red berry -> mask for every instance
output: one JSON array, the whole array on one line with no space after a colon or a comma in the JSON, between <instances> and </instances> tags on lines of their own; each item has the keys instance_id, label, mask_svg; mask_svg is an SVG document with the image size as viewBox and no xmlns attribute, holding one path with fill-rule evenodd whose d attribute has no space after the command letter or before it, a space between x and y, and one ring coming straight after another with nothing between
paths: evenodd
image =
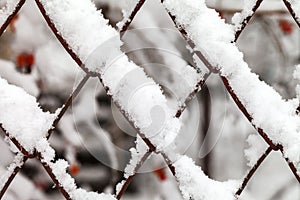
<instances>
[{"instance_id":1,"label":"red berry","mask_svg":"<svg viewBox=\"0 0 300 200\"><path fill-rule=\"evenodd\" d=\"M33 54L22 53L17 56L17 66L19 69L28 68L28 70L31 70L32 66L34 65L35 59Z\"/></svg>"},{"instance_id":2,"label":"red berry","mask_svg":"<svg viewBox=\"0 0 300 200\"><path fill-rule=\"evenodd\" d=\"M161 168L154 171L154 172L156 176L157 176L160 181L165 181L167 178L167 176L164 168Z\"/></svg>"},{"instance_id":3,"label":"red berry","mask_svg":"<svg viewBox=\"0 0 300 200\"><path fill-rule=\"evenodd\" d=\"M284 33L287 34L291 34L293 31L293 27L292 23L291 23L288 21L284 19L280 19L282 20L279 20L279 26Z\"/></svg>"},{"instance_id":4,"label":"red berry","mask_svg":"<svg viewBox=\"0 0 300 200\"><path fill-rule=\"evenodd\" d=\"M34 55L32 54L27 54L26 61L27 66L31 66L30 67L34 64L35 58L34 60Z\"/></svg>"},{"instance_id":5,"label":"red berry","mask_svg":"<svg viewBox=\"0 0 300 200\"><path fill-rule=\"evenodd\" d=\"M18 55L17 58L17 67L19 68L23 68L25 66L26 62L26 54L22 53Z\"/></svg>"},{"instance_id":6,"label":"red berry","mask_svg":"<svg viewBox=\"0 0 300 200\"><path fill-rule=\"evenodd\" d=\"M75 176L78 175L79 171L80 173L80 168L78 164L74 163L76 164L72 164L69 168L69 173L70 171L71 175Z\"/></svg>"}]
</instances>

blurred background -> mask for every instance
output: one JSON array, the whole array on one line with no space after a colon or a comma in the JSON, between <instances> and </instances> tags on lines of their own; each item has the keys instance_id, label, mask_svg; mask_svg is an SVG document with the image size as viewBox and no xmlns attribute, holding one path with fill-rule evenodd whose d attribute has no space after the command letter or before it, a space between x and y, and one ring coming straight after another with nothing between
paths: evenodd
<instances>
[{"instance_id":1,"label":"blurred background","mask_svg":"<svg viewBox=\"0 0 300 200\"><path fill-rule=\"evenodd\" d=\"M114 192L116 183L122 180L123 171L131 156L129 149L135 146L135 132L123 118L96 80L90 80L61 121L58 128L50 139L50 143L56 150L56 157L68 160L70 164L69 171L76 181L78 185L88 190ZM209 177L219 181L234 179L241 180L253 164L248 161L250 154L263 152L267 146L230 98L218 76L212 74L201 91L189 104L182 117L183 126L176 142L181 152L191 157ZM59 43L44 21L33 0L28 1L0 39L0 76L13 84L18 85L37 98L43 110L53 112L66 101L82 74L80 69ZM197 61L190 54L185 42L162 6L159 0L148 0L132 22L130 29L123 37L123 50L135 63L144 68L148 75L160 84L172 108L176 108L184 87L189 81L187 74ZM264 0L260 8L238 40L237 44L252 70L284 97L288 99L296 97L295 88L298 82L292 78L295 67L300 61L300 31L282 2L277 0ZM256 173L241 196L242 200L291 200L300 199L300 186L279 152L272 152ZM149 160L130 186L124 197L129 200L140 199L174 200L182 199L175 181L158 155ZM55 188L37 160L29 160L4 196L5 200L38 200L64 199ZM113 0L94 0L96 5L103 13L113 27L117 28L117 23L122 21L122 10L129 12L132 8L123 1ZM232 16L242 8L243 0L207 0L207 5L217 10L227 23L231 23ZM5 169L12 161L14 156L11 150L14 147L2 138L0 142L0 175ZM0 8L4 7L7 0L0 0ZM207 71L203 66L203 72Z\"/></svg>"}]
</instances>

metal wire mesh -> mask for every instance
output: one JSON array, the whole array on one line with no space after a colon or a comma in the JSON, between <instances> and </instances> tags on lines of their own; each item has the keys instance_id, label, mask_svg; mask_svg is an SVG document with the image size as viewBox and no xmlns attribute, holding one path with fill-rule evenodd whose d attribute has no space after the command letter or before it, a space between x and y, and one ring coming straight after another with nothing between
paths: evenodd
<instances>
[{"instance_id":1,"label":"metal wire mesh","mask_svg":"<svg viewBox=\"0 0 300 200\"><path fill-rule=\"evenodd\" d=\"M39 0L35 0L40 10L48 25L65 49L82 70L87 74L81 81L65 103L56 120L54 121L53 126L48 132L47 139L49 139L52 133L56 128L58 123L79 93L87 81L92 77L98 77L101 83L101 77L96 73L92 73L84 67L83 63L80 59L79 56L74 53L65 40L59 33L47 14ZM36 151L32 154L26 151L26 150L19 142L16 138L10 137L10 134L1 126L4 132L16 146L19 150L21 155L22 165L18 165L10 164L13 168L9 177L4 186L0 192L0 199L2 198L15 177L29 159L33 158L38 159L56 186L65 198L65 199L71 200L70 194L61 186L62 184L58 181L50 167L44 162L40 153ZM269 146L264 153L260 157L252 168L245 177L240 188L235 192L237 199L246 187L258 168L270 154L273 151L279 151L283 153L284 149L283 146L274 143L268 136L261 127L255 127L257 131ZM138 171L143 165L147 159L152 153L156 153L156 149L155 147L148 138L143 137L144 142L146 143L149 149L134 168L135 173L127 178L124 185L116 196L117 199L121 199L122 196ZM195 85L195 89L188 97L185 102L185 105L200 91L206 80L213 72L219 74L207 59L200 51L194 52L209 70L209 71L200 82ZM220 75L226 89L242 112L251 124L252 118L245 107L241 102L238 97L232 89L226 77ZM147 0L139 0L129 18L121 29L120 34L122 37L129 27L131 23L146 1ZM263 1L264 0L257 0L255 6L252 8L253 14L245 18L242 22L240 30L236 32L234 42L236 42L243 31ZM26 1L27 0L20 0L14 11L6 20L2 27L0 27L0 37L9 24L19 11ZM168 13L175 25L189 45L193 48L196 47L194 43L188 36L184 28L176 25L176 18L170 13ZM161 153L172 174L175 176L176 171L174 166L169 161L168 156L163 153ZM287 0L282 0L299 27L300 25L290 4ZM300 182L300 177L294 164L287 159L286 160L296 179ZM178 107L176 115L178 119L181 115L186 107ZM300 109L300 105L297 110L299 113Z\"/></svg>"}]
</instances>

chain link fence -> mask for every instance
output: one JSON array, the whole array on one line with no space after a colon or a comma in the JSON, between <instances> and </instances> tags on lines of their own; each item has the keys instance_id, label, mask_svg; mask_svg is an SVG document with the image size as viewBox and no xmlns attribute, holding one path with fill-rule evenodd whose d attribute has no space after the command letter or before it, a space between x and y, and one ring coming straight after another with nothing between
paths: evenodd
<instances>
[{"instance_id":1,"label":"chain link fence","mask_svg":"<svg viewBox=\"0 0 300 200\"><path fill-rule=\"evenodd\" d=\"M0 195L0 199L2 198L16 176L24 166L29 159L38 159L55 185L66 199L71 200L72 196L56 176L52 168L44 159L43 155L36 149L32 152L28 152L24 146L1 125L2 130L11 141L18 148L19 152L16 156L15 160L9 167L8 175L1 188ZM59 122L80 92L89 79L96 76L103 85L102 77L97 73L89 71L84 65L79 55L76 54L68 42L60 33L56 25L49 16L41 2L36 0L38 6L41 13L49 26L59 41L85 74L84 78L80 81L59 112L48 133L46 138L49 139L56 128ZM180 118L186 107L193 97L200 92L206 81L212 74L219 74L222 81L227 91L233 99L239 108L241 112L248 119L250 123L253 123L253 119L246 107L232 88L229 80L218 71L216 67L209 60L203 52L199 50L193 52L203 63L210 72L204 74L203 78L194 86L194 90L187 96L183 103L178 109L174 117ZM144 153L134 167L133 174L126 178L116 194L116 199L121 199L123 195L139 170L150 156L156 153L162 156L172 174L176 177L176 168L169 158L167 154L158 150L151 140L144 135L137 128L137 132L142 136L143 140L148 147L148 151ZM249 171L243 180L235 194L236 199L240 196L257 170L269 155L273 151L278 151L284 153L285 150L283 146L273 141L263 129L253 124L258 133L265 141L269 146ZM235 39L231 42L236 42L263 1L264 0L257 0L255 3L250 15L245 15L239 28L235 33ZM196 47L195 43L185 29L177 20L175 15L171 11L166 11L169 15L175 26L192 49ZM139 0L133 10L128 19L120 29L121 38L128 30L132 22L147 0ZM0 36L5 30L26 2L26 0L20 0L17 4L12 13L10 13L0 29ZM287 158L284 158L298 182L300 182L300 178L296 165ZM284 3L297 24L300 28L300 23L289 1L283 0ZM300 105L295 112L300 112ZM117 105L118 108L122 111L121 105ZM128 121L132 124L134 122Z\"/></svg>"}]
</instances>

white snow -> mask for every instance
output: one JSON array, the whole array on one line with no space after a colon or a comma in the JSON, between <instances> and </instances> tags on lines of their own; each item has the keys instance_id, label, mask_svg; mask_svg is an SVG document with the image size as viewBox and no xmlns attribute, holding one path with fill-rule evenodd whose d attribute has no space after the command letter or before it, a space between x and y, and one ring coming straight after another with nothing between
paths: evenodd
<instances>
[{"instance_id":1,"label":"white snow","mask_svg":"<svg viewBox=\"0 0 300 200\"><path fill-rule=\"evenodd\" d=\"M36 84L36 79L34 75L29 75L20 73L16 71L16 67L13 62L11 62L0 59L0 76L5 79L11 84L24 88L25 91L31 95L36 96L39 94L39 90Z\"/></svg>"},{"instance_id":2,"label":"white snow","mask_svg":"<svg viewBox=\"0 0 300 200\"><path fill-rule=\"evenodd\" d=\"M127 180L123 180L119 182L116 186L116 194L120 194L119 193L124 185L126 181Z\"/></svg>"},{"instance_id":3,"label":"white snow","mask_svg":"<svg viewBox=\"0 0 300 200\"><path fill-rule=\"evenodd\" d=\"M118 23L117 25L120 30L121 30L124 25L127 21L131 21L130 20L129 18L135 7L139 1L140 0L128 0L126 1L121 1L122 2L123 2L122 6L121 7L123 15L123 20ZM120 3L120 1L119 1L118 3Z\"/></svg>"},{"instance_id":4,"label":"white snow","mask_svg":"<svg viewBox=\"0 0 300 200\"><path fill-rule=\"evenodd\" d=\"M55 25L60 35L67 41L69 46L79 57L83 62L87 59L91 53L97 49L102 51L94 62L95 66L90 66L92 70L96 70L96 66L102 66L110 57L113 53L113 47L119 47L121 44L119 38L118 40L119 34L112 27L108 26L108 21L103 18L101 12L96 10L95 5L91 1L81 0L74 1L72 0L64 0L66 1L54 0L50 1L46 0L40 0L50 18Z\"/></svg>"},{"instance_id":5,"label":"white snow","mask_svg":"<svg viewBox=\"0 0 300 200\"><path fill-rule=\"evenodd\" d=\"M18 174L14 179L12 183L11 183L4 196L3 199L12 200L20 199L25 200L30 200L35 199L44 200L48 199L45 196L27 177L19 173ZM9 166L8 171L4 171L6 170L1 166L0 167L0 174L2 175L0 178L0 190L2 189L4 182L3 183L5 175L6 176L8 177L13 170L14 167L19 166L23 163L19 162L22 160L22 154L18 154L15 159L14 163L13 163Z\"/></svg>"},{"instance_id":6,"label":"white snow","mask_svg":"<svg viewBox=\"0 0 300 200\"><path fill-rule=\"evenodd\" d=\"M207 57L208 55L215 56L208 61L216 61L211 65L216 66L218 63L219 57L223 58L222 54L220 55L216 55L217 49L211 47L215 47L218 45L229 43L234 40L234 31L231 25L225 24L224 20L220 18L215 10L207 8L203 0L198 1L188 0L183 2L176 0L166 0L164 3L165 7L175 16L178 23L181 26L187 31L190 39L195 42L196 46L195 50L199 50ZM221 53L222 51L218 52Z\"/></svg>"},{"instance_id":7,"label":"white snow","mask_svg":"<svg viewBox=\"0 0 300 200\"><path fill-rule=\"evenodd\" d=\"M67 173L66 172L69 165L67 161L61 159L59 160L58 160L54 163L50 163L50 166L56 178L59 182L62 187L70 194L74 192L76 189L75 180Z\"/></svg>"},{"instance_id":8,"label":"white snow","mask_svg":"<svg viewBox=\"0 0 300 200\"><path fill-rule=\"evenodd\" d=\"M241 0L221 0L223 1L217 0L210 0L206 1L206 2L209 8L214 8L217 10L239 10L243 9L245 5L245 1ZM286 11L282 2L283 1L273 0L264 0L258 10L258 13L266 11ZM251 0L250 0L248 1L253 1Z\"/></svg>"},{"instance_id":9,"label":"white snow","mask_svg":"<svg viewBox=\"0 0 300 200\"><path fill-rule=\"evenodd\" d=\"M128 30L122 39L126 45L126 52L134 52L135 62L142 63L145 70L152 77L158 77L159 84L166 87L175 97L175 102L174 106L178 105L183 106L187 97L196 89L195 86L203 79L204 71L197 71L186 62L190 59L184 55L190 53L185 48L185 43L178 32L171 27L165 27L170 23L164 9L159 2L153 1L148 1L143 9L134 20L134 27L138 27L138 29L134 29ZM148 49L150 48L154 48L162 58L159 60L154 56L146 57L142 49ZM182 43L182 48L178 48L177 43ZM202 63L197 62L201 67L205 69ZM147 18L147 23L143 20Z\"/></svg>"},{"instance_id":10,"label":"white snow","mask_svg":"<svg viewBox=\"0 0 300 200\"><path fill-rule=\"evenodd\" d=\"M73 199L76 200L116 200L116 199L113 195L101 193L101 194L94 192L88 192L85 190L82 189L78 189L74 191L73 195Z\"/></svg>"},{"instance_id":11,"label":"white snow","mask_svg":"<svg viewBox=\"0 0 300 200\"><path fill-rule=\"evenodd\" d=\"M40 139L46 136L47 132L52 126L52 124L56 117L56 115L48 112L43 112L36 101L34 97L28 94L22 89L13 85L8 84L6 80L0 78L0 107L1 113L0 118L0 122L5 130L10 134L10 137L16 138L20 143L27 151L32 152Z\"/></svg>"},{"instance_id":12,"label":"white snow","mask_svg":"<svg viewBox=\"0 0 300 200\"><path fill-rule=\"evenodd\" d=\"M127 179L131 176L137 173L136 168L137 166L140 162L149 149L147 145L144 142L141 137L137 136L135 143L136 143L136 147L130 149L131 157L131 158L128 164L126 165L123 176L126 179ZM117 184L116 187L116 194L118 194L124 185L126 180L122 180L122 181ZM149 159L151 155L147 158Z\"/></svg>"},{"instance_id":13,"label":"white snow","mask_svg":"<svg viewBox=\"0 0 300 200\"><path fill-rule=\"evenodd\" d=\"M247 165L250 167L253 167L261 156L264 154L268 146L258 134L253 134L248 136L247 143L249 144L249 148L247 148L244 152L246 157L248 161Z\"/></svg>"},{"instance_id":14,"label":"white snow","mask_svg":"<svg viewBox=\"0 0 300 200\"><path fill-rule=\"evenodd\" d=\"M185 106L185 102L190 96L192 92L196 89L196 85L200 83L199 82L204 80L204 73L206 72L201 72L197 73L191 66L187 65L186 66L181 68L181 72L180 70L178 73L181 77L179 78L182 78L181 83L174 84L174 89L175 91L180 90L180 93L178 92L180 95L176 98L178 98L179 105L180 107Z\"/></svg>"},{"instance_id":15,"label":"white snow","mask_svg":"<svg viewBox=\"0 0 300 200\"><path fill-rule=\"evenodd\" d=\"M40 139L36 146L36 150L41 153L42 157L43 155L43 159L42 161L46 163L51 163L49 162L53 161L54 157L55 157L55 153L54 149L50 148L49 142L48 142L46 138L42 138L41 141Z\"/></svg>"},{"instance_id":16,"label":"white snow","mask_svg":"<svg viewBox=\"0 0 300 200\"><path fill-rule=\"evenodd\" d=\"M5 172L6 173L1 174L0 179L0 191L2 190L5 184L9 178L12 173L14 172L15 168L22 166L23 162L23 154L20 153L16 155L13 162L10 164L8 168Z\"/></svg>"},{"instance_id":17,"label":"white snow","mask_svg":"<svg viewBox=\"0 0 300 200\"><path fill-rule=\"evenodd\" d=\"M237 183L233 181L221 182L215 181L206 176L203 172L200 167L196 166L193 161L193 160L183 155L179 160L174 163L174 166L176 170L176 177L179 184L180 189L184 199L187 200L193 199L196 200L216 200L220 199L225 200L235 200L234 192L237 187Z\"/></svg>"},{"instance_id":18,"label":"white snow","mask_svg":"<svg viewBox=\"0 0 300 200\"><path fill-rule=\"evenodd\" d=\"M106 54L95 59L88 65L90 69L101 72L105 84L110 87L110 92L115 100L130 117L135 124L143 133L151 138L160 149L173 140L179 128L179 123L169 114L174 112L166 106L166 101L159 88L152 79L148 78L142 70L128 60L119 50L120 41L114 31L107 27L106 21L101 29L95 28L86 23L85 16L88 20L93 12L77 12L85 10L85 6L81 7L83 1L70 1L61 2L55 1L57 6L52 5L51 1L44 0L44 4L53 6L53 16L57 15L58 27L60 33L65 35L74 52L78 53L85 62L90 56L90 52L97 51L97 55ZM217 17L210 21L210 14L214 14L212 10L207 16L208 23L203 23L208 29L198 35L197 24L191 17L188 23L194 23L189 32L195 40L204 39L196 44L200 51L205 50L207 56L214 55L211 59L222 72L230 80L233 87L251 112L250 114L255 117L254 122L271 131L276 130L280 136L274 135L278 142L291 130L284 130L288 127L297 133L291 137L287 136L285 143L290 149L293 155L293 146L297 155L299 143L296 137L299 133L298 120L294 115L295 107L286 102L269 87L264 86L262 90L257 90L265 83L259 82L257 77L252 75L242 60L242 54L236 52L234 44L229 44L232 39L231 27L218 22ZM234 185L214 181L205 176L199 167L195 166L189 158L184 157L175 164L177 176L185 199L193 198L198 199L233 199L233 193ZM43 156L45 162L49 163L63 187L67 189L75 199L114 199L112 195L99 194L76 188L74 180L65 172L69 164L63 160L52 163L54 156L54 150L48 147L48 143L43 136L38 138L34 145ZM138 142L136 149L132 149L132 159L126 170L125 176L132 174L133 168L146 150L146 147L143 142ZM103 29L104 36L108 30L114 34L108 34L107 38L118 38L112 41L112 47L110 42L101 46L103 39L97 44L92 43L99 37L98 33ZM275 93L276 98L269 101L260 106L260 101L265 102L265 96L272 98ZM250 163L260 154L251 151ZM251 75L253 84L244 85L249 75ZM194 71L186 71L186 77L198 78L192 75ZM80 23L69 23L74 15ZM215 23L221 27L219 32L214 33ZM67 26L59 20L62 15L67 22ZM132 7L137 1L125 1ZM251 138L251 144L257 145L256 139ZM74 13L68 11L74 8L73 4L77 5ZM42 53L51 52L54 48L49 48ZM112 60L116 54L121 56L116 60ZM110 54L110 48L115 49L114 54ZM107 64L103 70L97 67ZM179 1L178 7L186 4ZM231 53L239 58L227 56ZM99 22L103 19L98 12ZM254 92L259 91L260 99ZM291 126L286 122L292 119ZM294 138L295 145L289 141ZM265 123L269 119L274 123ZM192 30L197 30L194 36ZM243 70L236 70L239 66ZM198 81L193 78L192 83ZM0 88L4 85L1 81ZM223 30L227 30L223 36ZM255 101L252 103L252 95ZM194 0L193 4L199 3ZM86 39L84 34L89 35ZM127 17L130 12L128 8ZM205 32L212 29L212 32ZM97 48L100 43L101 48ZM144 144L140 148L139 144ZM194 9L193 5L189 8ZM284 115L281 117L282 111Z\"/></svg>"},{"instance_id":19,"label":"white snow","mask_svg":"<svg viewBox=\"0 0 300 200\"><path fill-rule=\"evenodd\" d=\"M243 22L247 17L252 15L253 14L253 10L252 10L258 0L244 0L243 3L243 7L242 12L234 14L233 18L232 16L232 21L235 26L235 30L239 30L241 27Z\"/></svg>"},{"instance_id":20,"label":"white snow","mask_svg":"<svg viewBox=\"0 0 300 200\"><path fill-rule=\"evenodd\" d=\"M80 188L77 188L75 181L71 176L71 175L67 173L67 169L69 166L68 162L64 160L60 159L55 162L53 162L55 154L54 155L54 150L51 148L49 143L45 140L44 142L41 142L41 144L37 149L38 152L41 153L42 161L46 163L52 170L53 174L54 174L56 179L59 183L61 187L63 187L65 191L69 194L72 199L77 200L115 200L114 196L109 194L99 194L95 192L88 192Z\"/></svg>"},{"instance_id":21,"label":"white snow","mask_svg":"<svg viewBox=\"0 0 300 200\"><path fill-rule=\"evenodd\" d=\"M147 153L148 149L149 149L145 143L143 142L141 137L137 136L136 142L136 147L130 149L131 155L131 159L129 163L127 165L124 171L124 178L128 179L127 178L135 173L135 169L138 164L141 160L143 156Z\"/></svg>"},{"instance_id":22,"label":"white snow","mask_svg":"<svg viewBox=\"0 0 300 200\"><path fill-rule=\"evenodd\" d=\"M300 2L297 0L287 0L291 5L291 6L295 13L296 17L299 23L300 21Z\"/></svg>"},{"instance_id":23,"label":"white snow","mask_svg":"<svg viewBox=\"0 0 300 200\"><path fill-rule=\"evenodd\" d=\"M273 141L274 143L283 145L284 149L284 156L290 159L297 166L300 162L300 139L299 135L300 129L300 119L295 113L295 108L294 103L285 100L271 87L264 82L260 80L256 74L252 73L248 65L243 59L243 55L232 41L234 37L234 32L232 28L219 18L218 14L213 10L207 8L204 1L196 1L188 0L183 2L178 0L166 0L164 4L171 13L176 16L176 20L179 25L185 28L189 36L194 42L196 46L195 50L200 50L205 56L211 64L220 70L220 74L226 78L235 93L253 119L252 122L255 126L263 129Z\"/></svg>"},{"instance_id":24,"label":"white snow","mask_svg":"<svg viewBox=\"0 0 300 200\"><path fill-rule=\"evenodd\" d=\"M120 47L122 43L116 30L109 26L101 14L90 1L81 0L77 1L67 0L62 3L58 0L50 1L42 0L45 9L61 35L65 38L69 45L91 71L96 71L101 73L104 85L109 88L109 92L112 96L114 100L129 117L130 121L145 135L149 138L153 144L157 147L158 151L161 150L174 140L180 128L179 120L172 116L166 100L160 88L152 79L147 77L144 71L133 63L128 61L128 58L121 52ZM132 80L132 76L137 77Z\"/></svg>"},{"instance_id":25,"label":"white snow","mask_svg":"<svg viewBox=\"0 0 300 200\"><path fill-rule=\"evenodd\" d=\"M135 127L139 129L146 137L150 139L152 143L156 146L158 151L160 151L171 143L175 138L180 128L180 124L179 120L173 117L171 113L175 113L167 106L167 101L160 88L152 79L146 76L144 71L133 63L128 61L127 57L123 55L114 63L108 66L101 72L104 84L109 87L109 91L114 100L129 117L129 121L134 122Z\"/></svg>"},{"instance_id":26,"label":"white snow","mask_svg":"<svg viewBox=\"0 0 300 200\"><path fill-rule=\"evenodd\" d=\"M20 0L2 0L0 3L0 27L4 24L8 17L12 14L16 7L19 1Z\"/></svg>"}]
</instances>

